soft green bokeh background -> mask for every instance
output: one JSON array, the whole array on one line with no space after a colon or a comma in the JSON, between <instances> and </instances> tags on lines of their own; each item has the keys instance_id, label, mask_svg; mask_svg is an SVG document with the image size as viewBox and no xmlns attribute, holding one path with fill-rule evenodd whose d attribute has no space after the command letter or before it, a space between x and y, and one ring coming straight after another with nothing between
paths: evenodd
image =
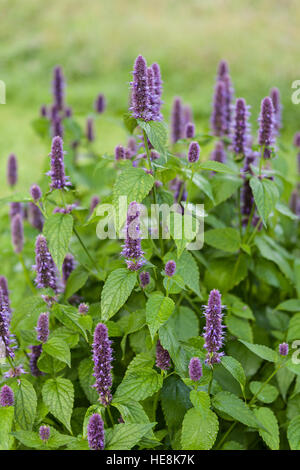
<instances>
[{"instance_id":1,"label":"soft green bokeh background","mask_svg":"<svg viewBox=\"0 0 300 470\"><path fill-rule=\"evenodd\" d=\"M293 132L300 126L300 107L291 103L291 83L300 78L299 51L300 37L300 2L296 0L178 0L59 0L0 0L1 15L0 44L0 77L7 85L7 105L0 105L1 120L0 141L1 156L0 163L1 179L0 194L7 192L5 174L6 159L9 152L16 152L20 163L19 189L24 189L38 179L43 159L49 151L33 132L31 122L38 115L40 104L51 102L50 87L52 69L55 64L62 64L68 82L67 101L75 110L75 116L82 120L91 111L94 98L101 90L108 98L108 111L97 123L97 150L111 152L116 144L127 141L120 117L127 108L128 84L134 59L141 52L149 62L160 62L164 83L164 115L168 120L172 98L176 94L192 105L198 129L207 129L210 114L212 93L217 64L222 57L228 59L237 96L244 96L251 106L255 133L260 101L273 85L280 87L284 109L284 142L290 145ZM292 153L289 162L291 174L294 174L295 163Z\"/></svg>"}]
</instances>

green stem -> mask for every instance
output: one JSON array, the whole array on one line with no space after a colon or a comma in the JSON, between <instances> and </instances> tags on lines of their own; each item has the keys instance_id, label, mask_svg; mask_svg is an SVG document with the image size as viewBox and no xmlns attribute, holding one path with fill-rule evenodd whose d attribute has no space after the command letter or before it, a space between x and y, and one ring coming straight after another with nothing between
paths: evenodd
<instances>
[{"instance_id":1,"label":"green stem","mask_svg":"<svg viewBox=\"0 0 300 470\"><path fill-rule=\"evenodd\" d=\"M286 362L279 364L279 365L272 373L268 378L261 386L254 396L252 398L249 403L249 407L250 406L255 402L257 397L262 391L269 382L281 368L285 365L287 361Z\"/></svg>"},{"instance_id":2,"label":"green stem","mask_svg":"<svg viewBox=\"0 0 300 470\"><path fill-rule=\"evenodd\" d=\"M31 280L26 266L23 258L22 253L19 253L19 260L22 265L24 274L25 276L26 281L29 287L33 294L36 294L36 290Z\"/></svg>"},{"instance_id":3,"label":"green stem","mask_svg":"<svg viewBox=\"0 0 300 470\"><path fill-rule=\"evenodd\" d=\"M107 409L108 415L111 423L112 425L113 427L114 425L114 423L112 415L110 409L109 405L108 404Z\"/></svg>"},{"instance_id":4,"label":"green stem","mask_svg":"<svg viewBox=\"0 0 300 470\"><path fill-rule=\"evenodd\" d=\"M216 448L216 450L219 450L224 442L225 442L226 438L227 438L234 428L236 426L237 422L235 422L237 421L233 422L227 431L224 435L222 439L220 441Z\"/></svg>"},{"instance_id":5,"label":"green stem","mask_svg":"<svg viewBox=\"0 0 300 470\"><path fill-rule=\"evenodd\" d=\"M92 264L98 273L98 269L95 263L88 250L84 244L82 240L75 227L73 227L73 229L74 233L82 247L86 254L90 260Z\"/></svg>"},{"instance_id":6,"label":"green stem","mask_svg":"<svg viewBox=\"0 0 300 470\"><path fill-rule=\"evenodd\" d=\"M158 391L155 396L154 398L153 407L153 415L154 421L156 416L156 412L159 396L160 392Z\"/></svg>"}]
</instances>

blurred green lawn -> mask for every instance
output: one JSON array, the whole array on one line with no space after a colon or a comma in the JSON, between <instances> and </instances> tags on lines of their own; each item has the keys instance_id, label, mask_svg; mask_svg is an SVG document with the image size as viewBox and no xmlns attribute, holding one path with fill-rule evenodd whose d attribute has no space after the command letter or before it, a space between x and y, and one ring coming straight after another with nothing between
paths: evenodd
<instances>
[{"instance_id":1,"label":"blurred green lawn","mask_svg":"<svg viewBox=\"0 0 300 470\"><path fill-rule=\"evenodd\" d=\"M300 39L300 2L296 0L158 0L64 0L47 2L43 0L1 0L0 59L0 79L5 81L7 88L7 105L1 105L0 149L1 153L0 165L1 177L0 194L6 193L5 172L7 155L11 152L17 153L20 164L19 189L24 189L38 179L43 160L49 151L33 132L31 122L38 115L40 104L50 102L52 67L57 64L62 64L68 82L67 101L74 109L76 117L82 121L91 110L96 93L104 92L108 102L108 112L97 124L97 150L112 152L116 144L126 141L126 134L119 119L127 108L128 90L133 61L140 52L151 62L160 62L164 83L164 115L168 120L172 96L181 95L185 102L192 105L198 129L206 129L209 121L212 94L217 64L222 57L228 59L237 96L244 96L251 106L254 134L260 102L272 86L280 87L284 109L284 142L290 146L293 133L300 127L300 107L291 103L291 83L300 77L298 54ZM295 160L291 155L289 163L291 174L294 174Z\"/></svg>"}]
</instances>

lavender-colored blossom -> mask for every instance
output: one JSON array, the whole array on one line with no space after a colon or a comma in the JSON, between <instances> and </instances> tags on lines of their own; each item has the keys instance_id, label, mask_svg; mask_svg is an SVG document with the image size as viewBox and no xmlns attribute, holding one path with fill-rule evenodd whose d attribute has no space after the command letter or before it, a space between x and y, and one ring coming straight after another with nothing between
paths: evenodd
<instances>
[{"instance_id":1,"label":"lavender-colored blossom","mask_svg":"<svg viewBox=\"0 0 300 470\"><path fill-rule=\"evenodd\" d=\"M37 364L38 360L42 353L42 344L38 344L40 345L36 345L30 346L31 352L29 362L30 371L32 376L37 377L43 375L42 370L41 372Z\"/></svg>"},{"instance_id":2,"label":"lavender-colored blossom","mask_svg":"<svg viewBox=\"0 0 300 470\"><path fill-rule=\"evenodd\" d=\"M16 154L10 154L8 158L7 167L7 180L8 184L12 187L16 185L18 178L17 163L17 159L15 155Z\"/></svg>"},{"instance_id":3,"label":"lavender-colored blossom","mask_svg":"<svg viewBox=\"0 0 300 470\"><path fill-rule=\"evenodd\" d=\"M176 270L176 262L174 260L170 260L166 263L165 268L165 272L168 277L172 277L175 274Z\"/></svg>"},{"instance_id":4,"label":"lavender-colored blossom","mask_svg":"<svg viewBox=\"0 0 300 470\"><path fill-rule=\"evenodd\" d=\"M85 303L80 303L79 308L78 306L78 310L81 315L85 315L87 314L89 310L89 306Z\"/></svg>"},{"instance_id":5,"label":"lavender-colored blossom","mask_svg":"<svg viewBox=\"0 0 300 470\"><path fill-rule=\"evenodd\" d=\"M125 148L121 145L117 145L115 148L115 160L119 161L120 160L124 160L125 158Z\"/></svg>"},{"instance_id":6,"label":"lavender-colored blossom","mask_svg":"<svg viewBox=\"0 0 300 470\"><path fill-rule=\"evenodd\" d=\"M13 367L15 368L10 368L5 374L4 372L4 377L7 378L12 378L19 377L23 374L27 374L26 373L21 363L20 365Z\"/></svg>"},{"instance_id":7,"label":"lavender-colored blossom","mask_svg":"<svg viewBox=\"0 0 300 470\"><path fill-rule=\"evenodd\" d=\"M148 120L154 120L155 116L153 111L155 104L154 84L154 73L152 67L148 67L147 72L148 94L149 93L148 113Z\"/></svg>"},{"instance_id":8,"label":"lavender-colored blossom","mask_svg":"<svg viewBox=\"0 0 300 470\"><path fill-rule=\"evenodd\" d=\"M40 108L40 116L43 117L47 117L48 112L47 111L47 107L44 105L43 104Z\"/></svg>"},{"instance_id":9,"label":"lavender-colored blossom","mask_svg":"<svg viewBox=\"0 0 300 470\"><path fill-rule=\"evenodd\" d=\"M223 334L223 329L225 328L222 324L222 316L223 318L222 310L224 307L221 303L221 293L215 289L210 292L209 296L208 303L205 307L206 326L204 328L205 333L204 334L205 342L204 347L208 353L206 357L206 362L210 365L220 362L221 358L224 354L223 352L218 352L222 346L224 337Z\"/></svg>"},{"instance_id":10,"label":"lavender-colored blossom","mask_svg":"<svg viewBox=\"0 0 300 470\"><path fill-rule=\"evenodd\" d=\"M37 328L36 326L37 336L37 340L41 342L42 343L46 343L48 339L49 335L49 314L47 313L41 313L38 319Z\"/></svg>"},{"instance_id":11,"label":"lavender-colored blossom","mask_svg":"<svg viewBox=\"0 0 300 470\"><path fill-rule=\"evenodd\" d=\"M171 367L171 361L170 356L167 350L163 348L159 340L158 339L156 346L156 366L162 370L166 371L167 370Z\"/></svg>"},{"instance_id":12,"label":"lavender-colored blossom","mask_svg":"<svg viewBox=\"0 0 300 470\"><path fill-rule=\"evenodd\" d=\"M222 81L218 81L215 87L214 97L213 102L213 108L211 118L211 127L213 135L218 136L224 136L226 132L227 127L226 116L226 99L225 92L226 92L224 83Z\"/></svg>"},{"instance_id":13,"label":"lavender-colored blossom","mask_svg":"<svg viewBox=\"0 0 300 470\"><path fill-rule=\"evenodd\" d=\"M238 98L235 105L233 123L231 131L231 139L232 143L231 146L231 150L237 155L241 155L245 156L248 152L249 132L250 128L248 120L250 115L249 110L249 106L246 105L246 101L242 98Z\"/></svg>"},{"instance_id":14,"label":"lavender-colored blossom","mask_svg":"<svg viewBox=\"0 0 300 470\"><path fill-rule=\"evenodd\" d=\"M300 217L300 199L299 194L297 189L294 189L291 194L290 200L289 202L289 206L292 212Z\"/></svg>"},{"instance_id":15,"label":"lavender-colored blossom","mask_svg":"<svg viewBox=\"0 0 300 470\"><path fill-rule=\"evenodd\" d=\"M192 122L188 122L185 127L185 129L184 134L185 138L194 138L195 136L195 126Z\"/></svg>"},{"instance_id":16,"label":"lavender-colored blossom","mask_svg":"<svg viewBox=\"0 0 300 470\"><path fill-rule=\"evenodd\" d=\"M274 110L274 135L278 135L280 130L282 127L282 108L279 89L275 87L273 87L270 92L270 97L272 101Z\"/></svg>"},{"instance_id":17,"label":"lavender-colored blossom","mask_svg":"<svg viewBox=\"0 0 300 470\"><path fill-rule=\"evenodd\" d=\"M159 121L162 120L161 109L162 102L161 98L162 92L162 84L160 68L158 64L157 63L153 63L151 67L152 67L153 73L153 95L154 101L152 109L153 120Z\"/></svg>"},{"instance_id":18,"label":"lavender-colored blossom","mask_svg":"<svg viewBox=\"0 0 300 470\"><path fill-rule=\"evenodd\" d=\"M173 103L171 118L171 143L174 144L183 137L184 127L183 106L182 101L180 97L175 97Z\"/></svg>"},{"instance_id":19,"label":"lavender-colored blossom","mask_svg":"<svg viewBox=\"0 0 300 470\"><path fill-rule=\"evenodd\" d=\"M89 447L92 450L103 450L105 445L105 441L104 424L102 419L100 415L96 413L90 417L87 428L87 435Z\"/></svg>"},{"instance_id":20,"label":"lavender-colored blossom","mask_svg":"<svg viewBox=\"0 0 300 470\"><path fill-rule=\"evenodd\" d=\"M15 347L11 345L13 337L10 333L9 329L10 313L7 304L5 300L5 296L2 289L0 287L0 339L4 346L5 352L5 356L12 358L14 357L14 351Z\"/></svg>"},{"instance_id":21,"label":"lavender-colored blossom","mask_svg":"<svg viewBox=\"0 0 300 470\"><path fill-rule=\"evenodd\" d=\"M103 94L99 94L96 99L94 107L96 112L100 114L103 113L106 108L106 102L105 97Z\"/></svg>"},{"instance_id":22,"label":"lavender-colored blossom","mask_svg":"<svg viewBox=\"0 0 300 470\"><path fill-rule=\"evenodd\" d=\"M54 214L56 213L67 214L71 213L78 205L77 203L72 203L74 204L69 204L65 206L67 207L62 207L56 206L58 207L54 208L53 213Z\"/></svg>"},{"instance_id":23,"label":"lavender-colored blossom","mask_svg":"<svg viewBox=\"0 0 300 470\"><path fill-rule=\"evenodd\" d=\"M234 94L230 76L226 73L222 80L224 84L225 94L225 105L224 109L225 115L225 135L228 135L230 132L232 117L232 104L233 94Z\"/></svg>"},{"instance_id":24,"label":"lavender-colored blossom","mask_svg":"<svg viewBox=\"0 0 300 470\"><path fill-rule=\"evenodd\" d=\"M294 136L294 138L293 143L295 147L300 148L300 133L298 130Z\"/></svg>"},{"instance_id":25,"label":"lavender-colored blossom","mask_svg":"<svg viewBox=\"0 0 300 470\"><path fill-rule=\"evenodd\" d=\"M140 273L140 281L142 288L145 288L150 282L150 276L149 272L145 271L144 271Z\"/></svg>"},{"instance_id":26,"label":"lavender-colored blossom","mask_svg":"<svg viewBox=\"0 0 300 470\"><path fill-rule=\"evenodd\" d=\"M57 136L63 138L64 134L64 128L63 126L61 117L58 115L57 115L53 118L52 122L51 127L52 136L53 138Z\"/></svg>"},{"instance_id":27,"label":"lavender-colored blossom","mask_svg":"<svg viewBox=\"0 0 300 470\"><path fill-rule=\"evenodd\" d=\"M260 115L258 120L259 124L259 129L258 142L261 147L264 148L264 152L263 157L266 158L270 158L271 154L271 150L270 148L274 143L274 109L272 101L270 97L265 97L261 103L261 110Z\"/></svg>"},{"instance_id":28,"label":"lavender-colored blossom","mask_svg":"<svg viewBox=\"0 0 300 470\"><path fill-rule=\"evenodd\" d=\"M55 105L51 105L50 110L50 112L49 117L52 122L58 115L59 117L59 111L56 105L54 104Z\"/></svg>"},{"instance_id":29,"label":"lavender-colored blossom","mask_svg":"<svg viewBox=\"0 0 300 470\"><path fill-rule=\"evenodd\" d=\"M200 380L203 374L202 369L202 365L200 359L197 357L192 357L189 363L189 376L191 380L196 382L196 381Z\"/></svg>"},{"instance_id":30,"label":"lavender-colored blossom","mask_svg":"<svg viewBox=\"0 0 300 470\"><path fill-rule=\"evenodd\" d=\"M223 79L225 75L228 75L229 73L229 68L228 64L226 60L221 60L218 65L217 76L218 79Z\"/></svg>"},{"instance_id":31,"label":"lavender-colored blossom","mask_svg":"<svg viewBox=\"0 0 300 470\"><path fill-rule=\"evenodd\" d=\"M90 212L91 214L100 202L100 198L96 195L92 197L90 205Z\"/></svg>"},{"instance_id":32,"label":"lavender-colored blossom","mask_svg":"<svg viewBox=\"0 0 300 470\"><path fill-rule=\"evenodd\" d=\"M195 141L190 143L188 153L188 159L189 163L194 163L198 161L200 156L200 147L198 143L198 142Z\"/></svg>"},{"instance_id":33,"label":"lavender-colored blossom","mask_svg":"<svg viewBox=\"0 0 300 470\"><path fill-rule=\"evenodd\" d=\"M8 385L4 385L1 389L0 394L0 406L2 407L13 406L14 404L14 395L13 391Z\"/></svg>"},{"instance_id":34,"label":"lavender-colored blossom","mask_svg":"<svg viewBox=\"0 0 300 470\"><path fill-rule=\"evenodd\" d=\"M51 177L51 183L50 187L53 189L63 189L71 184L65 174L64 163L64 159L63 142L61 137L57 136L53 138L50 156L51 156L51 169L49 173L48 173Z\"/></svg>"},{"instance_id":35,"label":"lavender-colored blossom","mask_svg":"<svg viewBox=\"0 0 300 470\"><path fill-rule=\"evenodd\" d=\"M42 192L40 188L37 184L33 184L30 189L30 193L34 201L39 201L39 200L42 196Z\"/></svg>"},{"instance_id":36,"label":"lavender-colored blossom","mask_svg":"<svg viewBox=\"0 0 300 470\"><path fill-rule=\"evenodd\" d=\"M247 155L244 161L244 165L242 171L242 176L244 180L243 185L241 189L241 212L244 217L242 221L243 225L247 225L254 201L253 195L248 176L253 175L253 171L251 169L251 165L255 165L255 163L257 156L256 152L252 152Z\"/></svg>"},{"instance_id":37,"label":"lavender-colored blossom","mask_svg":"<svg viewBox=\"0 0 300 470\"><path fill-rule=\"evenodd\" d=\"M42 232L44 223L44 218L42 213L37 205L33 203L29 202L28 207L28 219L32 226L36 228L40 232Z\"/></svg>"},{"instance_id":38,"label":"lavender-colored blossom","mask_svg":"<svg viewBox=\"0 0 300 470\"><path fill-rule=\"evenodd\" d=\"M75 260L72 254L66 254L62 266L62 276L63 282L65 285L70 275L75 268Z\"/></svg>"},{"instance_id":39,"label":"lavender-colored blossom","mask_svg":"<svg viewBox=\"0 0 300 470\"><path fill-rule=\"evenodd\" d=\"M127 147L131 154L131 156L133 156L137 154L138 149L136 139L133 137L129 137L127 144Z\"/></svg>"},{"instance_id":40,"label":"lavender-colored blossom","mask_svg":"<svg viewBox=\"0 0 300 470\"><path fill-rule=\"evenodd\" d=\"M52 84L53 96L54 103L57 109L57 110L61 111L63 109L64 105L64 92L65 84L62 69L59 65L54 68L53 75L53 80Z\"/></svg>"},{"instance_id":41,"label":"lavender-colored blossom","mask_svg":"<svg viewBox=\"0 0 300 470\"><path fill-rule=\"evenodd\" d=\"M223 141L217 141L215 145L215 147L211 154L211 160L216 161L221 163L225 163L227 159L227 157Z\"/></svg>"},{"instance_id":42,"label":"lavender-colored blossom","mask_svg":"<svg viewBox=\"0 0 300 470\"><path fill-rule=\"evenodd\" d=\"M192 108L188 105L184 105L183 108L183 117L184 129L187 124L188 123L193 122L193 115Z\"/></svg>"},{"instance_id":43,"label":"lavender-colored blossom","mask_svg":"<svg viewBox=\"0 0 300 470\"><path fill-rule=\"evenodd\" d=\"M287 356L289 351L289 347L287 343L284 342L284 343L279 344L279 354L282 356Z\"/></svg>"},{"instance_id":44,"label":"lavender-colored blossom","mask_svg":"<svg viewBox=\"0 0 300 470\"><path fill-rule=\"evenodd\" d=\"M39 436L42 441L48 441L48 440L50 436L50 427L45 425L41 425L39 429Z\"/></svg>"},{"instance_id":45,"label":"lavender-colored blossom","mask_svg":"<svg viewBox=\"0 0 300 470\"><path fill-rule=\"evenodd\" d=\"M19 254L23 250L24 242L24 237L23 222L22 217L19 213L12 218L11 223L11 228L12 242L15 253Z\"/></svg>"},{"instance_id":46,"label":"lavender-colored blossom","mask_svg":"<svg viewBox=\"0 0 300 470\"><path fill-rule=\"evenodd\" d=\"M5 276L0 276L0 288L2 291L2 297L4 301L10 316L12 311L11 312L8 286L7 280Z\"/></svg>"},{"instance_id":47,"label":"lavender-colored blossom","mask_svg":"<svg viewBox=\"0 0 300 470\"><path fill-rule=\"evenodd\" d=\"M35 250L36 254L35 260L36 264L33 268L35 269L36 273L36 279L35 281L38 288L44 288L51 287L55 292L57 291L56 274L56 267L49 251L47 244L46 238L42 235L38 235L36 242Z\"/></svg>"},{"instance_id":48,"label":"lavender-colored blossom","mask_svg":"<svg viewBox=\"0 0 300 470\"><path fill-rule=\"evenodd\" d=\"M92 117L89 117L86 122L86 137L89 142L93 142L95 140L94 129L94 121Z\"/></svg>"},{"instance_id":49,"label":"lavender-colored blossom","mask_svg":"<svg viewBox=\"0 0 300 470\"><path fill-rule=\"evenodd\" d=\"M133 76L133 80L131 83L131 103L132 105L130 109L133 115L136 119L142 119L146 121L149 120L149 93L148 80L147 65L146 61L143 56L139 55L136 60L134 65Z\"/></svg>"},{"instance_id":50,"label":"lavender-colored blossom","mask_svg":"<svg viewBox=\"0 0 300 470\"><path fill-rule=\"evenodd\" d=\"M10 217L12 220L14 216L18 214L21 214L19 215L23 216L23 211L22 204L19 202L12 202L10 205Z\"/></svg>"},{"instance_id":51,"label":"lavender-colored blossom","mask_svg":"<svg viewBox=\"0 0 300 470\"><path fill-rule=\"evenodd\" d=\"M93 347L94 376L96 380L96 384L94 385L99 395L99 399L104 406L106 406L111 402L112 397L110 389L112 385L112 376L111 372L112 366L112 355L111 342L108 336L108 331L106 325L100 323L95 327Z\"/></svg>"},{"instance_id":52,"label":"lavender-colored blossom","mask_svg":"<svg viewBox=\"0 0 300 470\"><path fill-rule=\"evenodd\" d=\"M125 258L127 266L129 270L136 271L145 264L144 253L141 248L141 239L139 219L140 214L139 207L138 203L134 201L130 203L127 214L126 232L126 236L125 243L122 248L123 248L121 255Z\"/></svg>"}]
</instances>

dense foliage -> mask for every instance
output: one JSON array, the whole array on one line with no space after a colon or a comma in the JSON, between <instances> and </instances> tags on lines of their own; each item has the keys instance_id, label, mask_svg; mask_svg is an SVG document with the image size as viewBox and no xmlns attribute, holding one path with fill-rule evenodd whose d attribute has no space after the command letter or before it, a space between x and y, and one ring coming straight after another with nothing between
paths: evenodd
<instances>
[{"instance_id":1,"label":"dense foliage","mask_svg":"<svg viewBox=\"0 0 300 470\"><path fill-rule=\"evenodd\" d=\"M127 146L116 143L115 155L98 155L95 144L94 119L101 119L106 107L105 96L99 95L83 131L65 102L64 79L61 67L54 69L52 105L41 107L41 116L33 124L50 155L45 158L45 174L25 194L17 193L18 168L16 155L9 156L7 180L12 194L1 201L2 276L0 280L0 348L1 352L0 449L193 449L300 449L300 366L297 349L300 336L299 185L294 189L285 160L286 148L280 144L281 112L279 91L274 88L262 101L257 139L248 123L250 109L243 98L235 99L227 64L221 61L216 81L210 135L196 130L191 110L178 97L174 99L169 146L168 130L161 113L162 84L158 64L149 67L140 55L135 62L129 110L123 117L129 136ZM144 237L146 220L141 204L150 211L151 204L176 205L166 227L157 211L153 213L155 237ZM193 250L189 248L196 235L190 230L179 236L175 229L176 223L201 228L197 204L204 204L204 245ZM116 233L116 237L101 239L99 234L104 226ZM111 207L115 209L113 217L106 217ZM299 149L300 139L297 135L294 144Z\"/></svg>"}]
</instances>

